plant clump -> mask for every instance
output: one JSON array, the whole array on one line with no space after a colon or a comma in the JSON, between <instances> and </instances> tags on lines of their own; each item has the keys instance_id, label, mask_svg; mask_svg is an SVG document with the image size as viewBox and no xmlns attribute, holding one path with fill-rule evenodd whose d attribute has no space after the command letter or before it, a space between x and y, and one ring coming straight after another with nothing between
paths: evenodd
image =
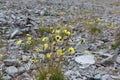
<instances>
[{"instance_id":1,"label":"plant clump","mask_svg":"<svg viewBox=\"0 0 120 80\"><path fill-rule=\"evenodd\" d=\"M44 27L40 27L42 28L39 28L38 32L39 34L37 35L41 35L41 38L35 38L31 35L30 34L26 34L26 38L25 40L21 40L21 39L16 42L21 48L24 52L30 53L32 57L31 58L31 62L35 64L37 68L38 72L39 70L39 75L37 75L37 80L65 80L65 78L63 73L62 70L61 72L62 68L63 65L65 59L66 61L66 56L64 55L74 55L75 51L74 47L70 46L69 45L69 41L72 35L71 29L68 29L64 27L65 28L59 27L61 28L48 27L50 28ZM43 54L44 59L40 59L39 54ZM47 32L47 36L46 34Z\"/></svg>"},{"instance_id":2,"label":"plant clump","mask_svg":"<svg viewBox=\"0 0 120 80\"><path fill-rule=\"evenodd\" d=\"M0 39L0 47L1 49L4 45L4 43L2 39Z\"/></svg>"},{"instance_id":3,"label":"plant clump","mask_svg":"<svg viewBox=\"0 0 120 80\"><path fill-rule=\"evenodd\" d=\"M111 45L111 49L116 49L119 45L120 47L120 27L116 29L115 34L115 43Z\"/></svg>"},{"instance_id":4,"label":"plant clump","mask_svg":"<svg viewBox=\"0 0 120 80\"><path fill-rule=\"evenodd\" d=\"M104 20L100 18L97 18L92 21L91 21L87 18L85 19L84 20L85 27L84 27L87 31L88 29L88 31L90 38L93 38L90 40L94 41L95 40L95 36L98 34L102 33L102 30L100 25L98 24Z\"/></svg>"}]
</instances>

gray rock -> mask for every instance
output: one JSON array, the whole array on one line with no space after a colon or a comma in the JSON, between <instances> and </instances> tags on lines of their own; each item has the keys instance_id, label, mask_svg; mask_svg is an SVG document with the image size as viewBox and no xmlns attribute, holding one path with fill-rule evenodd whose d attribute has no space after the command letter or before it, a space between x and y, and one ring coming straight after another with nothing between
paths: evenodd
<instances>
[{"instance_id":1,"label":"gray rock","mask_svg":"<svg viewBox=\"0 0 120 80\"><path fill-rule=\"evenodd\" d=\"M74 74L74 71L70 70L66 71L64 75L69 76L72 74Z\"/></svg>"},{"instance_id":2,"label":"gray rock","mask_svg":"<svg viewBox=\"0 0 120 80\"><path fill-rule=\"evenodd\" d=\"M102 64L105 66L109 66L114 63L114 62L118 60L119 62L118 54L119 56L119 50L117 49L115 50L113 55L108 57L108 58L102 60L101 63ZM117 58L118 58L118 59L117 60Z\"/></svg>"},{"instance_id":3,"label":"gray rock","mask_svg":"<svg viewBox=\"0 0 120 80\"><path fill-rule=\"evenodd\" d=\"M21 75L22 79L27 80L31 80L31 78L29 74L25 72L26 73L24 73Z\"/></svg>"},{"instance_id":4,"label":"gray rock","mask_svg":"<svg viewBox=\"0 0 120 80\"><path fill-rule=\"evenodd\" d=\"M96 79L100 79L101 78L101 74L96 74L94 78Z\"/></svg>"},{"instance_id":5,"label":"gray rock","mask_svg":"<svg viewBox=\"0 0 120 80\"><path fill-rule=\"evenodd\" d=\"M20 31L17 27L16 29L13 29L15 30L11 33L10 38L14 38Z\"/></svg>"},{"instance_id":6,"label":"gray rock","mask_svg":"<svg viewBox=\"0 0 120 80\"><path fill-rule=\"evenodd\" d=\"M118 57L117 55L116 62L120 64L120 54Z\"/></svg>"},{"instance_id":7,"label":"gray rock","mask_svg":"<svg viewBox=\"0 0 120 80\"><path fill-rule=\"evenodd\" d=\"M120 76L115 76L111 75L111 77L115 80L120 80Z\"/></svg>"},{"instance_id":8,"label":"gray rock","mask_svg":"<svg viewBox=\"0 0 120 80\"><path fill-rule=\"evenodd\" d=\"M44 60L45 59L44 54L40 54L38 55L41 60Z\"/></svg>"},{"instance_id":9,"label":"gray rock","mask_svg":"<svg viewBox=\"0 0 120 80\"><path fill-rule=\"evenodd\" d=\"M11 66L6 68L5 72L11 76L16 76L18 71L18 70L15 66Z\"/></svg>"},{"instance_id":10,"label":"gray rock","mask_svg":"<svg viewBox=\"0 0 120 80\"><path fill-rule=\"evenodd\" d=\"M25 69L27 71L31 69L34 69L36 67L33 63L32 65L32 62L29 61L29 62L23 65L23 66Z\"/></svg>"},{"instance_id":11,"label":"gray rock","mask_svg":"<svg viewBox=\"0 0 120 80\"><path fill-rule=\"evenodd\" d=\"M28 61L30 58L30 56L24 55L22 55L22 61Z\"/></svg>"},{"instance_id":12,"label":"gray rock","mask_svg":"<svg viewBox=\"0 0 120 80\"><path fill-rule=\"evenodd\" d=\"M16 16L13 14L11 14L11 18L14 19L16 19Z\"/></svg>"},{"instance_id":13,"label":"gray rock","mask_svg":"<svg viewBox=\"0 0 120 80\"><path fill-rule=\"evenodd\" d=\"M8 59L4 60L5 67L6 66L14 66L12 65L16 66L20 66L20 61L15 59Z\"/></svg>"},{"instance_id":14,"label":"gray rock","mask_svg":"<svg viewBox=\"0 0 120 80\"><path fill-rule=\"evenodd\" d=\"M101 79L102 80L113 80L109 74L106 74L102 76Z\"/></svg>"},{"instance_id":15,"label":"gray rock","mask_svg":"<svg viewBox=\"0 0 120 80\"><path fill-rule=\"evenodd\" d=\"M2 62L0 62L0 71L2 71L4 67L4 63Z\"/></svg>"},{"instance_id":16,"label":"gray rock","mask_svg":"<svg viewBox=\"0 0 120 80\"><path fill-rule=\"evenodd\" d=\"M5 80L11 80L11 77L8 75L7 75L2 78Z\"/></svg>"},{"instance_id":17,"label":"gray rock","mask_svg":"<svg viewBox=\"0 0 120 80\"><path fill-rule=\"evenodd\" d=\"M25 68L23 67L19 67L18 69L18 73L22 73L25 72Z\"/></svg>"}]
</instances>

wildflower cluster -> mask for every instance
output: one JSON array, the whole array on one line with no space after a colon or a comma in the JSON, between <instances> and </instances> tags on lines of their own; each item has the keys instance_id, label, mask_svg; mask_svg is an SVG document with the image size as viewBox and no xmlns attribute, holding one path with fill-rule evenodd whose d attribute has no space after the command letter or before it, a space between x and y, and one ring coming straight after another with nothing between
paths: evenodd
<instances>
[{"instance_id":1,"label":"wildflower cluster","mask_svg":"<svg viewBox=\"0 0 120 80\"><path fill-rule=\"evenodd\" d=\"M99 34L100 33L102 33L102 28L103 30L102 26L99 25L99 23L104 21L104 19L100 18L95 18L95 19L91 21L87 18L85 19L84 20L85 25L84 29L87 30L88 30L89 37L92 42L96 40L95 36Z\"/></svg>"},{"instance_id":2,"label":"wildflower cluster","mask_svg":"<svg viewBox=\"0 0 120 80\"><path fill-rule=\"evenodd\" d=\"M58 77L61 77L61 75L63 79L59 79L61 80L65 80L64 79L63 73L61 71L62 65L64 61L65 56L63 55L68 54L74 55L73 54L75 53L75 49L71 46L69 48L69 39L70 39L72 35L71 34L71 30L69 29L70 30L63 28L65 29L59 28L61 29L57 28L51 27L49 28L42 28L38 29L41 31L42 29L42 34L40 31L40 35L42 35L42 37L38 39L37 37L37 39L33 39L30 34L26 34L26 42L22 40L18 40L17 43L18 45L22 45L21 46L24 51L26 50L29 51L27 52L32 51L30 52L32 57L31 59L31 63L32 62L37 65L39 71L42 72L39 76L38 80L42 80L46 79L46 77L49 73L51 76L50 76L50 80L54 80L52 79L51 79L52 77L56 77L53 73L57 74ZM42 57L44 57L44 61L43 62L45 63L41 63L41 60L39 56L37 55L41 54L45 55ZM44 65L40 65L42 64L46 64L47 66L47 70ZM45 36L43 35L44 33L48 33L49 34ZM54 71L51 71L51 67L52 69ZM43 75L44 77L42 77ZM35 53L32 53L33 52Z\"/></svg>"}]
</instances>

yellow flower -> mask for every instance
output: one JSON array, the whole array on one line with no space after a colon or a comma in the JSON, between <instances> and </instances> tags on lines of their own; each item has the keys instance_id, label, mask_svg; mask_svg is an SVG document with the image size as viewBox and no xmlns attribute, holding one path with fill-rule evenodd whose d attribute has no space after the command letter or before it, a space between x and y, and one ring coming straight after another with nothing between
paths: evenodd
<instances>
[{"instance_id":1,"label":"yellow flower","mask_svg":"<svg viewBox=\"0 0 120 80\"><path fill-rule=\"evenodd\" d=\"M63 33L69 36L71 33L71 32L67 30L63 30Z\"/></svg>"},{"instance_id":2,"label":"yellow flower","mask_svg":"<svg viewBox=\"0 0 120 80\"><path fill-rule=\"evenodd\" d=\"M115 27L115 24L114 23L110 23L107 27L108 29L111 28Z\"/></svg>"},{"instance_id":3,"label":"yellow flower","mask_svg":"<svg viewBox=\"0 0 120 80\"><path fill-rule=\"evenodd\" d=\"M18 39L17 44L21 44L23 40L19 40Z\"/></svg>"},{"instance_id":4,"label":"yellow flower","mask_svg":"<svg viewBox=\"0 0 120 80\"><path fill-rule=\"evenodd\" d=\"M90 51L86 50L85 49L84 54L88 55L90 53L88 52Z\"/></svg>"},{"instance_id":5,"label":"yellow flower","mask_svg":"<svg viewBox=\"0 0 120 80\"><path fill-rule=\"evenodd\" d=\"M32 42L31 41L27 41L27 44L31 44Z\"/></svg>"},{"instance_id":6,"label":"yellow flower","mask_svg":"<svg viewBox=\"0 0 120 80\"><path fill-rule=\"evenodd\" d=\"M40 51L40 50L37 46L35 49L38 54Z\"/></svg>"},{"instance_id":7,"label":"yellow flower","mask_svg":"<svg viewBox=\"0 0 120 80\"><path fill-rule=\"evenodd\" d=\"M55 29L52 27L50 27L50 29L51 33L55 33Z\"/></svg>"},{"instance_id":8,"label":"yellow flower","mask_svg":"<svg viewBox=\"0 0 120 80\"><path fill-rule=\"evenodd\" d=\"M58 34L60 33L60 30L55 30L55 33Z\"/></svg>"},{"instance_id":9,"label":"yellow flower","mask_svg":"<svg viewBox=\"0 0 120 80\"><path fill-rule=\"evenodd\" d=\"M85 24L89 25L90 23L90 21L86 18L84 21Z\"/></svg>"},{"instance_id":10,"label":"yellow flower","mask_svg":"<svg viewBox=\"0 0 120 80\"><path fill-rule=\"evenodd\" d=\"M67 31L68 30L63 30L63 33L66 33Z\"/></svg>"},{"instance_id":11,"label":"yellow flower","mask_svg":"<svg viewBox=\"0 0 120 80\"><path fill-rule=\"evenodd\" d=\"M58 43L59 42L62 40L62 37L58 35L55 37L55 39Z\"/></svg>"},{"instance_id":12,"label":"yellow flower","mask_svg":"<svg viewBox=\"0 0 120 80\"><path fill-rule=\"evenodd\" d=\"M48 59L51 58L51 54L47 54L46 56Z\"/></svg>"},{"instance_id":13,"label":"yellow flower","mask_svg":"<svg viewBox=\"0 0 120 80\"><path fill-rule=\"evenodd\" d=\"M27 38L28 42L29 41L33 39L30 37Z\"/></svg>"},{"instance_id":14,"label":"yellow flower","mask_svg":"<svg viewBox=\"0 0 120 80\"><path fill-rule=\"evenodd\" d=\"M85 44L86 40L84 39L82 39L81 42L81 44Z\"/></svg>"},{"instance_id":15,"label":"yellow flower","mask_svg":"<svg viewBox=\"0 0 120 80\"><path fill-rule=\"evenodd\" d=\"M34 63L36 63L38 61L35 59L30 60Z\"/></svg>"},{"instance_id":16,"label":"yellow flower","mask_svg":"<svg viewBox=\"0 0 120 80\"><path fill-rule=\"evenodd\" d=\"M54 40L52 44L55 45L56 43Z\"/></svg>"},{"instance_id":17,"label":"yellow flower","mask_svg":"<svg viewBox=\"0 0 120 80\"><path fill-rule=\"evenodd\" d=\"M43 46L45 51L48 47L48 44L44 44Z\"/></svg>"},{"instance_id":18,"label":"yellow flower","mask_svg":"<svg viewBox=\"0 0 120 80\"><path fill-rule=\"evenodd\" d=\"M105 20L101 18L97 18L97 20L96 18L94 22L99 22Z\"/></svg>"},{"instance_id":19,"label":"yellow flower","mask_svg":"<svg viewBox=\"0 0 120 80\"><path fill-rule=\"evenodd\" d=\"M69 36L71 33L70 31L67 31L66 34L67 35Z\"/></svg>"},{"instance_id":20,"label":"yellow flower","mask_svg":"<svg viewBox=\"0 0 120 80\"><path fill-rule=\"evenodd\" d=\"M43 37L42 40L43 42L47 42L48 41L48 37Z\"/></svg>"},{"instance_id":21,"label":"yellow flower","mask_svg":"<svg viewBox=\"0 0 120 80\"><path fill-rule=\"evenodd\" d=\"M75 52L74 48L72 47L71 46L68 50L68 52L70 52L72 54L76 53Z\"/></svg>"},{"instance_id":22,"label":"yellow flower","mask_svg":"<svg viewBox=\"0 0 120 80\"><path fill-rule=\"evenodd\" d=\"M32 36L30 34L26 34L27 38L28 37Z\"/></svg>"},{"instance_id":23,"label":"yellow flower","mask_svg":"<svg viewBox=\"0 0 120 80\"><path fill-rule=\"evenodd\" d=\"M62 48L62 51L65 51L65 48Z\"/></svg>"},{"instance_id":24,"label":"yellow flower","mask_svg":"<svg viewBox=\"0 0 120 80\"><path fill-rule=\"evenodd\" d=\"M57 54L59 55L63 55L63 50L59 49L58 51L57 49Z\"/></svg>"}]
</instances>

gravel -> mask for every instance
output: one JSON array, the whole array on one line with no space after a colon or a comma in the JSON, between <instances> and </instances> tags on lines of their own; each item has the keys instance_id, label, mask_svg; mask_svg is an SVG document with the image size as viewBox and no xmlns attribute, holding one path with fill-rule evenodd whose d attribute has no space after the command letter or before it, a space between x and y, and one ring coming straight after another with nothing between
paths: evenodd
<instances>
[{"instance_id":1,"label":"gravel","mask_svg":"<svg viewBox=\"0 0 120 80\"><path fill-rule=\"evenodd\" d=\"M113 43L114 43L114 33L117 28L112 28L107 30L103 30L103 33L94 37L98 38L97 39L97 41L93 42L90 41L89 36L87 31L82 31L80 30L86 26L82 24L84 19L87 18L92 20L99 17L104 19L104 22L102 22L98 25L106 25L110 23L114 23L118 27L120 27L120 1L118 0L88 0L36 0L0 0L0 39L2 39L5 43L3 48L0 48L0 73L1 71L5 80L11 80L15 78L16 80L20 79L21 80L34 80L32 75L31 77L31 75L30 71L35 69L36 68L34 64L32 64L30 60L31 58L30 54L25 53L21 51L20 46L16 45L16 41L19 39L23 39L25 38L23 36L27 33L31 34L35 36L40 36L35 32L40 28L38 27L44 26L48 27L52 25L53 27L55 22L66 24L66 23L70 23L75 27L71 27L77 32L74 33L74 37L72 37L73 42L72 44L70 40L70 45L75 47L76 53L72 59L72 61L69 55L68 58L67 56L68 60L64 66L63 72L68 79L69 80L111 80L120 79L120 57L119 52L120 54L120 48L113 50L108 49L109 46ZM85 55L83 51L87 50L90 52L89 55ZM37 55L43 60L44 60L43 55L44 54L39 54L41 55ZM81 44L82 39L83 40L87 40L85 44ZM5 57L3 56L7 56L7 60L6 58L1 58L1 57ZM7 53L5 52L8 51Z\"/></svg>"}]
</instances>

